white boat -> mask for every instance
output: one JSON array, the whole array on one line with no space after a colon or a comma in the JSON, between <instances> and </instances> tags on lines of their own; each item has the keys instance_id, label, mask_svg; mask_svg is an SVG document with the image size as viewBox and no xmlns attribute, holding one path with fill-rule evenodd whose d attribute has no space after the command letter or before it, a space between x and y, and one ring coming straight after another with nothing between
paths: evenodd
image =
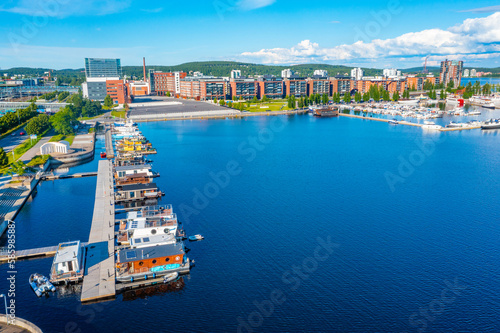
<instances>
[{"instance_id":1,"label":"white boat","mask_svg":"<svg viewBox=\"0 0 500 333\"><path fill-rule=\"evenodd\" d=\"M204 239L204 237L203 236L198 234L199 235L190 236L187 238L191 241L199 241Z\"/></svg>"},{"instance_id":2,"label":"white boat","mask_svg":"<svg viewBox=\"0 0 500 333\"><path fill-rule=\"evenodd\" d=\"M48 279L44 276L40 274L36 273L32 274L29 279L29 283L31 287L37 296L40 297L44 294L48 294L50 292L54 292L57 290L56 289L52 283L50 283Z\"/></svg>"},{"instance_id":3,"label":"white boat","mask_svg":"<svg viewBox=\"0 0 500 333\"><path fill-rule=\"evenodd\" d=\"M435 123L431 121L424 121L424 124L427 125L435 125Z\"/></svg>"},{"instance_id":4,"label":"white boat","mask_svg":"<svg viewBox=\"0 0 500 333\"><path fill-rule=\"evenodd\" d=\"M171 273L164 276L164 278L163 282L165 283L169 283L176 280L179 276L179 273L177 272L173 272L175 273Z\"/></svg>"},{"instance_id":5,"label":"white boat","mask_svg":"<svg viewBox=\"0 0 500 333\"><path fill-rule=\"evenodd\" d=\"M481 115L481 112L479 111L474 111L476 110L472 111L471 111L466 114L470 116L477 115Z\"/></svg>"},{"instance_id":6,"label":"white boat","mask_svg":"<svg viewBox=\"0 0 500 333\"><path fill-rule=\"evenodd\" d=\"M462 128L468 126L464 123L458 123L451 121L453 122L451 122L447 125L445 126L448 128Z\"/></svg>"},{"instance_id":7,"label":"white boat","mask_svg":"<svg viewBox=\"0 0 500 333\"><path fill-rule=\"evenodd\" d=\"M442 128L442 126L436 125L432 125L428 124L430 125L424 125L423 124L422 129L427 130L441 130Z\"/></svg>"},{"instance_id":8,"label":"white boat","mask_svg":"<svg viewBox=\"0 0 500 333\"><path fill-rule=\"evenodd\" d=\"M490 120L484 123L481 128L484 130L493 129L500 129L500 119L490 119Z\"/></svg>"},{"instance_id":9,"label":"white boat","mask_svg":"<svg viewBox=\"0 0 500 333\"><path fill-rule=\"evenodd\" d=\"M492 102L488 103L486 103L481 106L488 109L495 109L495 104Z\"/></svg>"},{"instance_id":10,"label":"white boat","mask_svg":"<svg viewBox=\"0 0 500 333\"><path fill-rule=\"evenodd\" d=\"M394 125L400 124L398 123L400 122L395 119L391 120L390 119L388 123Z\"/></svg>"}]
</instances>

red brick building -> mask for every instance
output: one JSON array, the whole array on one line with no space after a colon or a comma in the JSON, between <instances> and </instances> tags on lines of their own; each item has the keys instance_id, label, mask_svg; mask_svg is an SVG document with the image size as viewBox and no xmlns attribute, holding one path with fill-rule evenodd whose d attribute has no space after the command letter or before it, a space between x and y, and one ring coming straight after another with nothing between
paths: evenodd
<instances>
[{"instance_id":1,"label":"red brick building","mask_svg":"<svg viewBox=\"0 0 500 333\"><path fill-rule=\"evenodd\" d=\"M123 80L107 80L106 83L106 89L107 95L109 95L113 100L114 104L119 104L130 103L131 99L130 98L128 86Z\"/></svg>"}]
</instances>

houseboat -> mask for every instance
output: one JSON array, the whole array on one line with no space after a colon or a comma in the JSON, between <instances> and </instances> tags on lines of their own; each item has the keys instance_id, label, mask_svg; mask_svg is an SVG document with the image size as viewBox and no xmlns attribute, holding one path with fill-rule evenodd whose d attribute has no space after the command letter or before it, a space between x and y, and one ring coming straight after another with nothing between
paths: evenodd
<instances>
[{"instance_id":1,"label":"houseboat","mask_svg":"<svg viewBox=\"0 0 500 333\"><path fill-rule=\"evenodd\" d=\"M153 246L143 248L127 249L121 249L117 255L116 274L118 283L124 283L158 278L173 273L188 273L190 269L190 261L185 255L185 250L182 242L172 244Z\"/></svg>"},{"instance_id":2,"label":"houseboat","mask_svg":"<svg viewBox=\"0 0 500 333\"><path fill-rule=\"evenodd\" d=\"M115 158L114 162L114 166L117 167L127 166L140 165L148 164L152 163L152 161L148 159L144 155L140 154L134 155L136 154L118 154Z\"/></svg>"},{"instance_id":3,"label":"houseboat","mask_svg":"<svg viewBox=\"0 0 500 333\"><path fill-rule=\"evenodd\" d=\"M317 108L313 109L313 115L317 117L335 117L339 116L339 110L337 107L333 107L329 106L331 107L327 107Z\"/></svg>"},{"instance_id":4,"label":"houseboat","mask_svg":"<svg viewBox=\"0 0 500 333\"><path fill-rule=\"evenodd\" d=\"M120 225L117 239L120 245L129 245L133 247L134 243L134 239L140 239L146 237L153 237L161 235L170 236L174 237L174 241L178 236L178 223L176 214L171 215L173 216L158 218L148 218L144 217L120 222ZM167 238L157 239L163 243ZM135 243L137 245L140 241Z\"/></svg>"},{"instance_id":5,"label":"houseboat","mask_svg":"<svg viewBox=\"0 0 500 333\"><path fill-rule=\"evenodd\" d=\"M115 168L115 179L117 185L127 185L140 183L144 184L151 183L155 177L159 177L159 173L152 171L151 165L132 165L128 166L121 166Z\"/></svg>"},{"instance_id":6,"label":"houseboat","mask_svg":"<svg viewBox=\"0 0 500 333\"><path fill-rule=\"evenodd\" d=\"M52 264L50 276L50 281L54 284L59 284L63 283L67 284L71 282L76 283L82 281L84 273L84 256L83 254L84 248L79 241L60 243Z\"/></svg>"},{"instance_id":7,"label":"houseboat","mask_svg":"<svg viewBox=\"0 0 500 333\"><path fill-rule=\"evenodd\" d=\"M146 184L121 185L116 187L115 200L118 203L133 201L140 201L142 200L159 198L164 195L159 189L155 183L150 183Z\"/></svg>"}]
</instances>

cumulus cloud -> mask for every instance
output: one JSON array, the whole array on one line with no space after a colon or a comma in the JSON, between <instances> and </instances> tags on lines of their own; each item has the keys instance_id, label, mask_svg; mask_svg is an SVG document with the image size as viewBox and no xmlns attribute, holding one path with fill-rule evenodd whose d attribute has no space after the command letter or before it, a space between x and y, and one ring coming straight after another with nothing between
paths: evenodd
<instances>
[{"instance_id":1,"label":"cumulus cloud","mask_svg":"<svg viewBox=\"0 0 500 333\"><path fill-rule=\"evenodd\" d=\"M264 7L271 5L277 1L275 0L242 0L238 2L238 7L243 10L252 10Z\"/></svg>"},{"instance_id":2,"label":"cumulus cloud","mask_svg":"<svg viewBox=\"0 0 500 333\"><path fill-rule=\"evenodd\" d=\"M0 11L20 14L23 15L37 16L60 17L91 15L105 15L120 12L130 7L132 0L56 0L52 1L40 0L11 0L2 3L0 6Z\"/></svg>"},{"instance_id":3,"label":"cumulus cloud","mask_svg":"<svg viewBox=\"0 0 500 333\"><path fill-rule=\"evenodd\" d=\"M500 11L487 17L482 18L468 19L460 24L446 30L438 29L431 29L404 34L395 38L387 39L375 39L370 42L359 41L352 44L345 44L330 48L325 48L309 40L305 40L290 48L282 48L264 49L254 52L245 52L240 55L241 59L256 61L260 61L264 63L285 64L314 62L349 61L359 59L370 60L388 58L406 58L430 55L451 58L451 55L459 55L463 58L478 58L482 55L487 58L497 56L500 51Z\"/></svg>"}]
</instances>

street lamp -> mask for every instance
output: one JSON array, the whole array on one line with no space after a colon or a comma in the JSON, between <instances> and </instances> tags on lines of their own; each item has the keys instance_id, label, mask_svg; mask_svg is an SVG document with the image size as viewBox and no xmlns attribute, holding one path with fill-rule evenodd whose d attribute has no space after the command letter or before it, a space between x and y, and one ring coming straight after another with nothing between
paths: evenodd
<instances>
[{"instance_id":1,"label":"street lamp","mask_svg":"<svg viewBox=\"0 0 500 333\"><path fill-rule=\"evenodd\" d=\"M0 298L4 297L2 298L4 298L5 306L5 311L6 315L7 325L9 325L8 316L7 300L7 298L5 294L0 294Z\"/></svg>"}]
</instances>

